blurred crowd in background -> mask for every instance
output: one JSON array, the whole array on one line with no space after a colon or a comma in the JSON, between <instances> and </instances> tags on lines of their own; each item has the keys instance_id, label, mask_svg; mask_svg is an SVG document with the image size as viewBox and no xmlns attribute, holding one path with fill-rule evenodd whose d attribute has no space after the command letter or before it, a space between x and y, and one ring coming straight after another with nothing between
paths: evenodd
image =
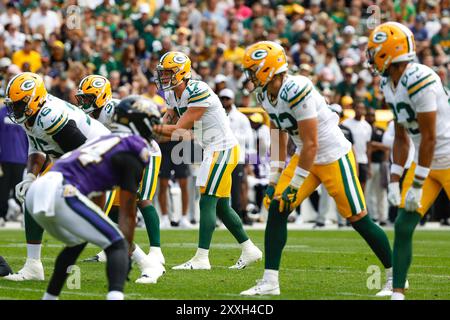
<instances>
[{"instance_id":1,"label":"blurred crowd in background","mask_svg":"<svg viewBox=\"0 0 450 320\"><path fill-rule=\"evenodd\" d=\"M364 114L379 109L387 109L378 86L380 79L369 72L366 65L365 49L371 29L377 24L387 21L398 21L410 27L415 36L418 61L431 67L439 74L444 85L449 88L450 66L450 0L389 0L381 1L359 0L292 0L280 1L208 0L204 1L186 0L103 0L36 1L24 0L10 1L0 0L0 102L3 97L9 78L22 71L29 71L41 74L50 93L76 105L74 94L81 79L88 74L101 74L111 81L114 98L122 98L136 93L152 99L165 112L164 94L157 89L155 69L160 57L167 51L176 50L189 54L193 64L193 78L205 81L219 94L226 88L223 98L233 105L244 108L258 108L255 97L247 89L248 84L239 64L246 46L261 40L277 41L285 47L290 66L289 73L309 76L329 102L340 104L344 109L365 108ZM254 149L268 139L266 127L260 113L247 111ZM192 201L195 197L186 195L189 185L185 179L193 174L186 167L173 172L183 197L181 212L189 212L194 220ZM244 220L248 208L245 195L254 191L255 212L261 208L258 204L264 186L255 181L249 191L246 177L241 183L247 186L237 192L244 196L239 201ZM258 154L258 165L244 165L242 176L251 175L263 180L266 166L263 155ZM11 162L0 149L0 163ZM170 176L161 184L168 189L174 176ZM0 205L0 217L5 216L5 204ZM0 178L5 183L4 169ZM374 174L369 169L367 180ZM382 162L390 161L387 155ZM2 143L11 143L4 138Z\"/></svg>"}]
</instances>

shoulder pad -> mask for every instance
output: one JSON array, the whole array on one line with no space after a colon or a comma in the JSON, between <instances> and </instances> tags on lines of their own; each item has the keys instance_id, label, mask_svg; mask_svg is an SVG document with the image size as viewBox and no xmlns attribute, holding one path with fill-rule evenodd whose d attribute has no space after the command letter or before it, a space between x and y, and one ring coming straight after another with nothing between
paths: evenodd
<instances>
[{"instance_id":1,"label":"shoulder pad","mask_svg":"<svg viewBox=\"0 0 450 320\"><path fill-rule=\"evenodd\" d=\"M44 106L40 111L38 116L36 120L37 126L43 129L47 133L45 134L53 135L60 131L67 123L69 120L68 112L62 108L54 106Z\"/></svg>"},{"instance_id":2,"label":"shoulder pad","mask_svg":"<svg viewBox=\"0 0 450 320\"><path fill-rule=\"evenodd\" d=\"M405 86L408 92L408 96L411 98L423 89L428 87L434 83L436 83L436 79L435 74L433 70L423 65L416 64L412 68L411 72L407 74Z\"/></svg>"},{"instance_id":3,"label":"shoulder pad","mask_svg":"<svg viewBox=\"0 0 450 320\"><path fill-rule=\"evenodd\" d=\"M202 81L190 80L186 89L188 93L188 103L199 102L206 99L211 96L209 86L204 82Z\"/></svg>"},{"instance_id":4,"label":"shoulder pad","mask_svg":"<svg viewBox=\"0 0 450 320\"><path fill-rule=\"evenodd\" d=\"M297 78L292 78L287 81L285 85L284 85L280 94L280 98L288 103L290 108L293 108L300 104L313 90L313 85L309 81L305 81L300 77L295 77Z\"/></svg>"}]
</instances>

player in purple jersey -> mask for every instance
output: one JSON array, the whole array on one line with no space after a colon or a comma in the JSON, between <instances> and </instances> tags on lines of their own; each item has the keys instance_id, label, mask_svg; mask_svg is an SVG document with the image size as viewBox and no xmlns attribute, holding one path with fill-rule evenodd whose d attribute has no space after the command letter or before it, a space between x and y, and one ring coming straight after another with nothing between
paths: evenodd
<instances>
[{"instance_id":1,"label":"player in purple jersey","mask_svg":"<svg viewBox=\"0 0 450 320\"><path fill-rule=\"evenodd\" d=\"M57 161L49 173L37 179L31 186L27 194L25 204L33 219L53 236L67 245L56 259L53 275L43 299L57 299L66 280L68 267L74 264L88 242L95 244L105 251L107 258L107 276L109 285L107 299L112 300L120 300L124 298L123 290L129 269L130 254L133 250L133 241L136 222L136 196L143 170L149 161L150 147L148 143L152 137L151 125L159 121L154 110L138 108L136 102L117 106L114 120L117 131L123 132L100 137L67 154ZM91 199L95 198L117 186L121 188L120 199L120 220L118 228Z\"/></svg>"}]
</instances>

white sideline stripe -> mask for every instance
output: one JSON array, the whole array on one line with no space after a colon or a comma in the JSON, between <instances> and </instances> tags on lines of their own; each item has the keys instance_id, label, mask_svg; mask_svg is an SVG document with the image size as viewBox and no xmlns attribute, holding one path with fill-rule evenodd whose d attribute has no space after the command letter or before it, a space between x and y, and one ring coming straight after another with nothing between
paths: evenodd
<instances>
[{"instance_id":1,"label":"white sideline stripe","mask_svg":"<svg viewBox=\"0 0 450 320\"><path fill-rule=\"evenodd\" d=\"M105 294L91 293L84 292L82 291L74 290L72 291L63 291L62 290L61 295L75 295L93 297L101 297L106 298L106 291ZM43 294L45 292L45 288L43 289L21 288L12 287L4 286L0 285L0 289L31 292L38 292ZM149 299L160 300L160 299L152 297L148 297L141 294L133 293L126 293L125 291L125 297L129 296L130 297L142 297L146 299Z\"/></svg>"}]
</instances>

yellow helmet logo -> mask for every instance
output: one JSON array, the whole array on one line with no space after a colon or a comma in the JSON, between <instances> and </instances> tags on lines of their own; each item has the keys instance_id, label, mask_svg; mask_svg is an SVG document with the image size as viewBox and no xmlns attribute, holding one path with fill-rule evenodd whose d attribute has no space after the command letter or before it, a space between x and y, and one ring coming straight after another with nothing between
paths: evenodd
<instances>
[{"instance_id":1,"label":"yellow helmet logo","mask_svg":"<svg viewBox=\"0 0 450 320\"><path fill-rule=\"evenodd\" d=\"M251 54L251 58L255 60L260 60L264 58L268 55L268 53L267 51L263 49L260 49L255 51Z\"/></svg>"},{"instance_id":2,"label":"yellow helmet logo","mask_svg":"<svg viewBox=\"0 0 450 320\"><path fill-rule=\"evenodd\" d=\"M27 80L22 83L20 87L22 90L27 91L33 89L36 85L35 81L32 79L28 80Z\"/></svg>"},{"instance_id":3,"label":"yellow helmet logo","mask_svg":"<svg viewBox=\"0 0 450 320\"><path fill-rule=\"evenodd\" d=\"M386 41L388 36L387 36L386 32L378 32L374 34L373 38L373 42L378 43L382 43Z\"/></svg>"},{"instance_id":4,"label":"yellow helmet logo","mask_svg":"<svg viewBox=\"0 0 450 320\"><path fill-rule=\"evenodd\" d=\"M102 88L105 84L106 83L105 79L100 78L96 78L96 79L92 81L92 86L95 88Z\"/></svg>"}]
</instances>

